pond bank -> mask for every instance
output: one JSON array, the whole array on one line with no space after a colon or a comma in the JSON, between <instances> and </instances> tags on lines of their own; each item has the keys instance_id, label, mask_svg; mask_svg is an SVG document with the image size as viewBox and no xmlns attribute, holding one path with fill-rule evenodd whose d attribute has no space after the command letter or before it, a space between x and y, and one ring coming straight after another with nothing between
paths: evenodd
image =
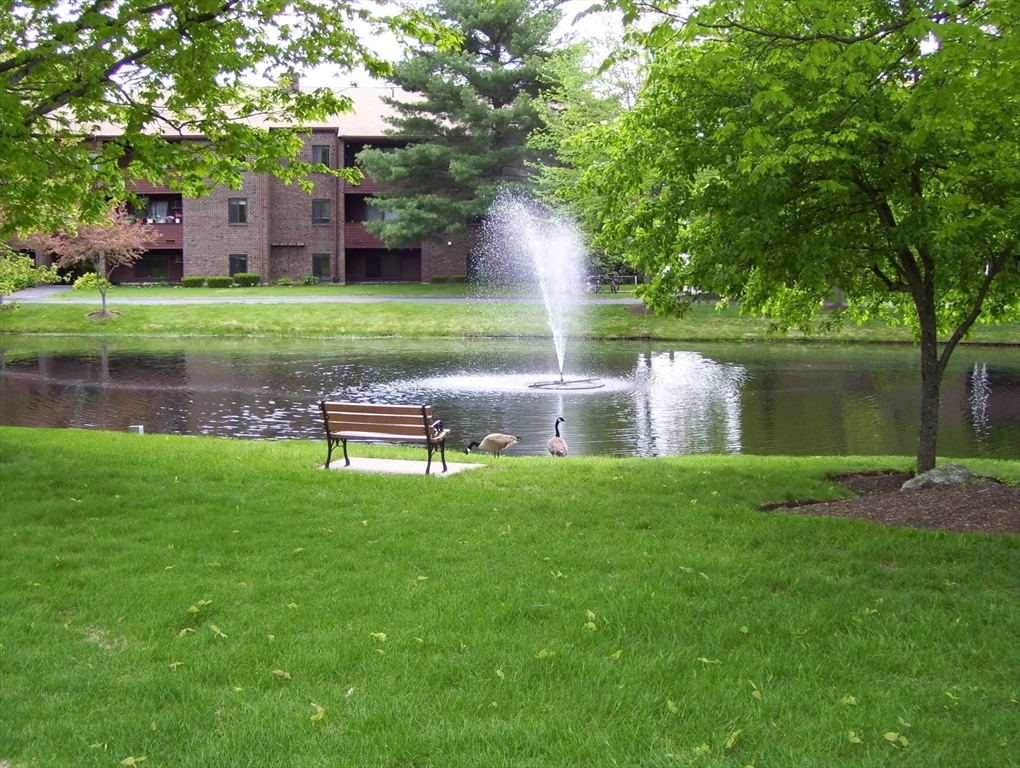
<instances>
[{"instance_id":1,"label":"pond bank","mask_svg":"<svg viewBox=\"0 0 1020 768\"><path fill-rule=\"evenodd\" d=\"M264 337L326 339L347 338L550 338L543 305L530 301L482 301L456 297L421 299L350 297L345 301L306 300L299 303L212 302L205 304L137 304L111 300L109 307L118 316L101 322L88 317L95 307L59 301L28 303L0 312L0 334L70 335L102 338L133 337L215 338ZM697 306L681 319L632 312L633 298L625 305L599 299L578 307L569 335L574 338L626 340L699 341L767 341L884 342L913 343L909 328L890 327L878 321L846 325L838 332L807 336L795 331L783 337L769 332L769 320L742 316L737 308ZM977 327L966 344L1020 345L1020 323Z\"/></svg>"}]
</instances>

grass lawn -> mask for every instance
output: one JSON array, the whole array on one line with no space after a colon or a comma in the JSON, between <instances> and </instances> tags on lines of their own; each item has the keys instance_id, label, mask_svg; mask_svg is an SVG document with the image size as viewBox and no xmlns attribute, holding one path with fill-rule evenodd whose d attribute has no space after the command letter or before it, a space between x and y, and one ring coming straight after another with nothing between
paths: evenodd
<instances>
[{"instance_id":1,"label":"grass lawn","mask_svg":"<svg viewBox=\"0 0 1020 768\"><path fill-rule=\"evenodd\" d=\"M58 303L26 304L0 312L0 334L57 334L101 337L138 336L185 338L212 337L281 337L296 338L399 337L403 338L458 337L550 337L543 305L523 302L410 303L406 302L274 304L146 305L118 304L112 300L109 307L120 315L100 322L88 317L97 307ZM786 337L769 336L767 320L741 316L735 308L696 307L682 320L635 313L634 306L598 304L579 307L571 332L574 337L684 341L706 341L805 340L803 334L793 333ZM819 341L911 343L911 333L904 327L889 327L876 320L860 326L848 323L840 333L812 336ZM975 327L969 342L992 344L1020 344L1020 323Z\"/></svg>"},{"instance_id":2,"label":"grass lawn","mask_svg":"<svg viewBox=\"0 0 1020 768\"><path fill-rule=\"evenodd\" d=\"M690 456L654 459L458 457L490 466L446 478L321 472L326 448L318 441L273 442L0 427L0 718L0 762L18 766L174 766L740 766L1010 766L1020 753L1020 538L883 528L857 521L754 511L764 501L843 495L826 474L854 469L910 466L909 457L808 458ZM972 470L1019 481L1020 463L973 460ZM422 459L422 450L359 447L359 454Z\"/></svg>"}]
</instances>

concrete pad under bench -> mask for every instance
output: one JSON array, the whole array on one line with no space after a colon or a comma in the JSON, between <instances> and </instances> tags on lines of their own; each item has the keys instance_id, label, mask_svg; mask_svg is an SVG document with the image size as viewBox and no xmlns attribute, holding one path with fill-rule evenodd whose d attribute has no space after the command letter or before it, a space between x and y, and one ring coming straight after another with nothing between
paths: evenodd
<instances>
[{"instance_id":1,"label":"concrete pad under bench","mask_svg":"<svg viewBox=\"0 0 1020 768\"><path fill-rule=\"evenodd\" d=\"M372 458L362 458L350 457L351 465L346 467L342 458L338 461L334 460L328 469L340 471L391 474L404 474L425 476L424 469L426 462L406 460L392 460ZM430 476L442 477L466 470L484 467L485 464L447 462L448 471L442 472L442 463L433 460Z\"/></svg>"}]
</instances>

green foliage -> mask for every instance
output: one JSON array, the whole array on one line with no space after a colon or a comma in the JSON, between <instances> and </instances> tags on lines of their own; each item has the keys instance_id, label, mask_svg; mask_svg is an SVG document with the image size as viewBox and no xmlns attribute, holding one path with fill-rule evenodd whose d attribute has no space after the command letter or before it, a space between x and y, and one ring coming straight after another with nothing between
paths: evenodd
<instances>
[{"instance_id":1,"label":"green foliage","mask_svg":"<svg viewBox=\"0 0 1020 768\"><path fill-rule=\"evenodd\" d=\"M974 324L1020 318L1020 263L1016 252L1020 220L1020 78L1020 39L1015 0L993 0L918 8L871 0L811 0L794 6L780 0L748 4L716 0L697 9L681 29L664 22L640 38L654 49L654 59L635 108L613 123L580 132L573 141L599 147L578 188L584 199L600 201L596 242L607 250L619 249L653 281L642 293L656 311L684 311L683 296L693 287L740 300L742 310L774 318L779 329L811 329L817 308L839 286L850 305L849 316L859 321L871 317L908 324L920 340L924 402L918 465L927 469L933 463L938 386L949 355ZM935 339L940 334L949 337L940 354Z\"/></svg>"},{"instance_id":2,"label":"green foliage","mask_svg":"<svg viewBox=\"0 0 1020 768\"><path fill-rule=\"evenodd\" d=\"M396 218L367 224L369 230L382 237L390 248L408 245L463 228L466 223L485 214L499 186L521 185L527 178L526 160L534 155L526 148L527 137L539 124L537 100L554 83L548 63L552 55L550 38L561 14L554 0L437 0L427 11L435 24L448 27L464 39L460 50L442 50L431 44L407 51L403 61L395 65L389 80L420 97L413 101L388 100L397 113L391 120L393 137L411 143L403 148L369 148L359 153L358 162L375 181L400 185L373 196L381 210L397 213Z\"/></svg>"},{"instance_id":3,"label":"green foliage","mask_svg":"<svg viewBox=\"0 0 1020 768\"><path fill-rule=\"evenodd\" d=\"M184 276L181 280L181 286L187 288L198 288L205 287L206 280L205 276Z\"/></svg>"},{"instance_id":4,"label":"green foliage","mask_svg":"<svg viewBox=\"0 0 1020 768\"><path fill-rule=\"evenodd\" d=\"M236 189L245 170L271 173L288 182L305 183L310 164L294 159L301 146L297 127L351 109L350 99L324 88L305 93L292 87L287 76L327 62L347 72L362 66L378 78L390 69L363 46L351 30L355 20L442 46L449 36L412 9L383 20L361 4L344 0L249 0L245 2L152 4L138 0L91 4L17 0L0 11L3 47L0 57L0 133L5 151L0 156L0 229L3 233L54 230L79 220L90 222L103 217L111 201L126 200L128 179L168 185L190 196L200 196L216 183ZM269 77L276 85L256 88L247 84L252 76ZM86 139L97 130L109 137L98 145ZM204 142L176 140L181 134L205 136Z\"/></svg>"},{"instance_id":5,"label":"green foliage","mask_svg":"<svg viewBox=\"0 0 1020 768\"><path fill-rule=\"evenodd\" d=\"M0 242L0 302L13 292L36 286L42 283L54 283L62 281L62 277L58 275L55 269L51 267L36 267L35 260L32 256L17 252L5 243Z\"/></svg>"},{"instance_id":6,"label":"green foliage","mask_svg":"<svg viewBox=\"0 0 1020 768\"><path fill-rule=\"evenodd\" d=\"M206 286L209 288L229 288L233 286L234 282L234 278L229 276L209 276L206 280Z\"/></svg>"},{"instance_id":7,"label":"green foliage","mask_svg":"<svg viewBox=\"0 0 1020 768\"><path fill-rule=\"evenodd\" d=\"M74 290L96 290L100 288L100 283L106 279L101 277L95 272L87 272L74 280L73 287ZM108 280L106 287L109 287Z\"/></svg>"},{"instance_id":8,"label":"green foliage","mask_svg":"<svg viewBox=\"0 0 1020 768\"><path fill-rule=\"evenodd\" d=\"M261 280L260 274L239 272L233 275L233 283L238 286L245 287L252 287L260 284Z\"/></svg>"},{"instance_id":9,"label":"green foliage","mask_svg":"<svg viewBox=\"0 0 1020 768\"><path fill-rule=\"evenodd\" d=\"M307 286L311 286L320 285L322 281L318 277L311 275L304 275L301 280L301 285Z\"/></svg>"},{"instance_id":10,"label":"green foliage","mask_svg":"<svg viewBox=\"0 0 1020 768\"><path fill-rule=\"evenodd\" d=\"M442 284L450 282L450 277L447 275L433 275L430 279L430 283L437 284Z\"/></svg>"},{"instance_id":11,"label":"green foliage","mask_svg":"<svg viewBox=\"0 0 1020 768\"><path fill-rule=\"evenodd\" d=\"M285 287L290 287L295 285L293 279L287 277L283 277L276 280L275 283L276 286Z\"/></svg>"}]
</instances>

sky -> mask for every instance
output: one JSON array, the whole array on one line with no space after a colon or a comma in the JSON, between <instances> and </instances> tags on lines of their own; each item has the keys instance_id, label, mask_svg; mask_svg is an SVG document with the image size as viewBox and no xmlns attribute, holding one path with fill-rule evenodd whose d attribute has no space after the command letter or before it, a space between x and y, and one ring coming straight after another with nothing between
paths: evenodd
<instances>
[{"instance_id":1,"label":"sky","mask_svg":"<svg viewBox=\"0 0 1020 768\"><path fill-rule=\"evenodd\" d=\"M618 15L606 13L595 14L578 19L578 15L592 4L593 0L567 0L562 4L563 20L556 31L557 36L574 36L580 39L595 41L597 48L608 50L609 42L621 39L622 29ZM301 74L301 83L304 88L324 87L340 90L351 86L366 87L385 84L374 80L364 71L349 73L339 72L335 67L325 66ZM401 46L393 37L366 34L361 37L375 54L388 61L400 60L402 53ZM597 42L604 42L605 46L598 46Z\"/></svg>"}]
</instances>

